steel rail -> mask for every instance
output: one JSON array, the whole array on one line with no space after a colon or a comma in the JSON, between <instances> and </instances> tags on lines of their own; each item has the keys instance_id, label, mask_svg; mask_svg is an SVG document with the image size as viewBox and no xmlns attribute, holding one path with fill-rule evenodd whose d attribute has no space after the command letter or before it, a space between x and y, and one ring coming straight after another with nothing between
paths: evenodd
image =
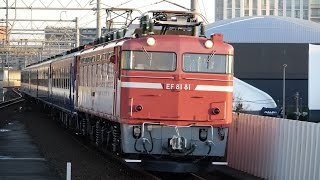
<instances>
[{"instance_id":1,"label":"steel rail","mask_svg":"<svg viewBox=\"0 0 320 180\"><path fill-rule=\"evenodd\" d=\"M22 94L17 91L18 90L12 89L13 92L19 96L16 98L11 99L7 101L1 102L0 105L0 109L1 109L5 108L14 104L16 104L25 100L22 98Z\"/></svg>"}]
</instances>

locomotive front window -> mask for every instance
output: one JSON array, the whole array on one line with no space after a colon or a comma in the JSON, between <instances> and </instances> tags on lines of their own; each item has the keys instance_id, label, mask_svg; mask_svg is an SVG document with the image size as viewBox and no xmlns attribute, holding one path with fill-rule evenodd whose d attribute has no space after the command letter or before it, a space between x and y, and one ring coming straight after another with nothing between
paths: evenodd
<instances>
[{"instance_id":1,"label":"locomotive front window","mask_svg":"<svg viewBox=\"0 0 320 180\"><path fill-rule=\"evenodd\" d=\"M171 52L160 52L140 51L123 51L122 56L122 69L130 70L149 71L175 71L176 69L176 54Z\"/></svg>"},{"instance_id":2,"label":"locomotive front window","mask_svg":"<svg viewBox=\"0 0 320 180\"><path fill-rule=\"evenodd\" d=\"M228 74L232 74L233 72L233 56L226 55L202 54L193 54L189 53L183 55L183 71L187 72L204 73L211 73Z\"/></svg>"}]
</instances>

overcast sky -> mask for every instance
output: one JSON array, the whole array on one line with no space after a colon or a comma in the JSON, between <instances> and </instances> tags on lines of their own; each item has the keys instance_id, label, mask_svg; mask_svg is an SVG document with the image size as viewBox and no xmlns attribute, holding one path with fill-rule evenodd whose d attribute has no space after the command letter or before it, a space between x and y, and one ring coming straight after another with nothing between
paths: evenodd
<instances>
[{"instance_id":1,"label":"overcast sky","mask_svg":"<svg viewBox=\"0 0 320 180\"><path fill-rule=\"evenodd\" d=\"M71 10L67 11L61 10L30 10L32 9L24 10L17 10L9 9L9 19L31 19L35 20L44 19L50 19L59 20L60 18L63 20L72 20L78 17L80 27L96 27L96 15L94 10L87 10L77 11ZM9 4L9 7L52 7L63 7L82 8L96 8L96 0L16 0L8 0ZM112 0L114 1L106 0L101 0L102 8L114 7L123 8L137 8L143 12L153 9L182 10L184 9L164 1L160 0ZM20 28L21 25L25 28L43 28L43 26L51 25L56 26L74 26L74 23L52 23L35 22L31 24L30 22L16 22L10 21L14 28ZM199 6L200 12L207 18L209 22L213 22L213 0L199 0ZM170 0L170 1L190 9L191 0ZM5 16L6 13L4 9L1 9L0 12L1 25L4 25ZM6 0L0 0L0 7L6 7ZM102 22L105 22L106 14L104 10L102 12ZM136 16L139 14L135 14L132 16Z\"/></svg>"}]
</instances>

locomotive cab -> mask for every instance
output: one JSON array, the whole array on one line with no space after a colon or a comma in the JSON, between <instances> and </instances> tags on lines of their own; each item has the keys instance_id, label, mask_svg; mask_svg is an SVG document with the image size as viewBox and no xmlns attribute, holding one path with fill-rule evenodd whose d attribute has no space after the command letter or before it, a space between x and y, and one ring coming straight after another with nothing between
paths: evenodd
<instances>
[{"instance_id":1,"label":"locomotive cab","mask_svg":"<svg viewBox=\"0 0 320 180\"><path fill-rule=\"evenodd\" d=\"M136 122L144 122L148 119L177 125L202 124L211 124L217 126L225 126L231 123L231 104L227 102L232 101L233 81L233 58L232 54L233 49L221 41L221 35L214 35L210 41L214 44L211 48L206 48L205 44L208 40L204 38L199 38L191 36L156 36L141 38L124 43L121 58L121 97L129 97L121 100L121 118L129 121ZM151 46L147 45L149 38L156 43Z\"/></svg>"}]
</instances>

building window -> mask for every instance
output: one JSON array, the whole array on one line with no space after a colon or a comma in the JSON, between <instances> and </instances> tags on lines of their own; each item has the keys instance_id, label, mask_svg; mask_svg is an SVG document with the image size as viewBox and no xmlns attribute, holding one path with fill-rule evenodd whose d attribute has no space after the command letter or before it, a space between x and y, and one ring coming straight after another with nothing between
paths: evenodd
<instances>
[{"instance_id":1,"label":"building window","mask_svg":"<svg viewBox=\"0 0 320 180\"><path fill-rule=\"evenodd\" d=\"M257 9L258 7L257 0L253 0L252 3L252 7L253 9Z\"/></svg>"},{"instance_id":2,"label":"building window","mask_svg":"<svg viewBox=\"0 0 320 180\"><path fill-rule=\"evenodd\" d=\"M300 18L300 10L295 10L295 18Z\"/></svg>"},{"instance_id":3,"label":"building window","mask_svg":"<svg viewBox=\"0 0 320 180\"><path fill-rule=\"evenodd\" d=\"M240 0L236 1L235 2L235 8L240 8Z\"/></svg>"},{"instance_id":4,"label":"building window","mask_svg":"<svg viewBox=\"0 0 320 180\"><path fill-rule=\"evenodd\" d=\"M317 8L313 8L312 10L311 8L311 17L320 17L320 8L316 9Z\"/></svg>"},{"instance_id":5,"label":"building window","mask_svg":"<svg viewBox=\"0 0 320 180\"><path fill-rule=\"evenodd\" d=\"M245 10L245 16L249 16L249 10Z\"/></svg>"},{"instance_id":6,"label":"building window","mask_svg":"<svg viewBox=\"0 0 320 180\"><path fill-rule=\"evenodd\" d=\"M262 15L266 15L266 10L262 10Z\"/></svg>"},{"instance_id":7,"label":"building window","mask_svg":"<svg viewBox=\"0 0 320 180\"><path fill-rule=\"evenodd\" d=\"M278 7L279 11L281 9L283 9L283 0L278 0Z\"/></svg>"},{"instance_id":8,"label":"building window","mask_svg":"<svg viewBox=\"0 0 320 180\"><path fill-rule=\"evenodd\" d=\"M228 19L232 18L232 10L231 9L227 9L227 17Z\"/></svg>"},{"instance_id":9,"label":"building window","mask_svg":"<svg viewBox=\"0 0 320 180\"><path fill-rule=\"evenodd\" d=\"M295 0L295 9L300 9L300 0Z\"/></svg>"},{"instance_id":10,"label":"building window","mask_svg":"<svg viewBox=\"0 0 320 180\"><path fill-rule=\"evenodd\" d=\"M303 13L303 19L308 20L308 14L309 14L308 10L304 10Z\"/></svg>"},{"instance_id":11,"label":"building window","mask_svg":"<svg viewBox=\"0 0 320 180\"><path fill-rule=\"evenodd\" d=\"M240 9L236 9L235 12L235 17L240 17Z\"/></svg>"},{"instance_id":12,"label":"building window","mask_svg":"<svg viewBox=\"0 0 320 180\"><path fill-rule=\"evenodd\" d=\"M255 9L252 10L252 14L253 16L257 15L257 10Z\"/></svg>"},{"instance_id":13,"label":"building window","mask_svg":"<svg viewBox=\"0 0 320 180\"><path fill-rule=\"evenodd\" d=\"M283 10L279 10L278 12L278 16L283 16Z\"/></svg>"},{"instance_id":14,"label":"building window","mask_svg":"<svg viewBox=\"0 0 320 180\"><path fill-rule=\"evenodd\" d=\"M244 7L245 9L249 9L249 0L245 0L244 3Z\"/></svg>"},{"instance_id":15,"label":"building window","mask_svg":"<svg viewBox=\"0 0 320 180\"><path fill-rule=\"evenodd\" d=\"M274 10L270 10L269 14L272 15L274 15Z\"/></svg>"},{"instance_id":16,"label":"building window","mask_svg":"<svg viewBox=\"0 0 320 180\"><path fill-rule=\"evenodd\" d=\"M291 10L287 10L286 12L286 16L289 17L291 17Z\"/></svg>"},{"instance_id":17,"label":"building window","mask_svg":"<svg viewBox=\"0 0 320 180\"><path fill-rule=\"evenodd\" d=\"M228 0L227 3L227 8L232 8L232 0Z\"/></svg>"}]
</instances>

